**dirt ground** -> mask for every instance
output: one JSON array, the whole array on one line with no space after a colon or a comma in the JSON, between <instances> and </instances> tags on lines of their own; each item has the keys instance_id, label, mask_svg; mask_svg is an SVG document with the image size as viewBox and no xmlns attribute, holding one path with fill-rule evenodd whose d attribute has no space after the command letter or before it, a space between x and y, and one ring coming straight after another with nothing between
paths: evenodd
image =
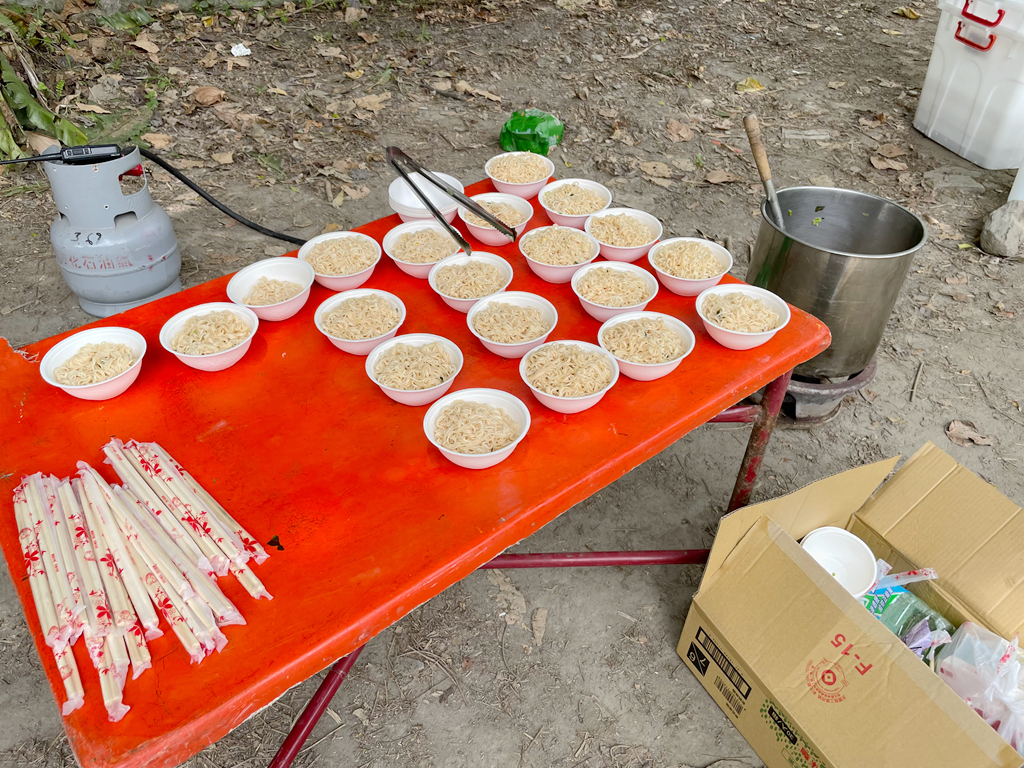
<instances>
[{"instance_id":1,"label":"dirt ground","mask_svg":"<svg viewBox=\"0 0 1024 768\"><path fill-rule=\"evenodd\" d=\"M204 22L192 15L164 13L145 32L146 52L125 35L86 31L74 60L55 61L77 120L117 121L72 105L92 104L135 124L171 160L234 209L270 227L306 238L333 224L345 228L388 214L384 147L395 143L429 166L475 182L511 109L537 105L565 120L565 142L553 155L558 175L592 178L608 185L620 203L649 211L665 222L666 234L732 238L736 275L744 277L761 195L741 124L747 110L760 114L779 188L812 183L864 190L894 199L928 218L932 237L915 262L878 354L878 378L823 427L775 432L757 497L770 497L846 468L935 442L1016 501L1023 501L1022 263L987 256L975 246L984 214L1003 203L1014 173L982 171L923 137L911 127L939 15L932 3L912 2L919 20L896 15L888 4L823 2L589 3L384 4L360 10L294 9L269 20L252 10ZM674 647L701 570L697 566L474 574L371 641L296 765L612 768L738 768L762 764L679 660ZM518 550L708 547L728 495L749 429L716 425L693 433L546 527ZM38 170L0 176L0 334L19 346L89 321L61 279L47 237L53 202ZM0 766L74 764L12 586L0 578ZM152 192L171 214L183 254L183 281L190 286L291 248L237 225L159 171ZM319 680L302 684L186 765L238 767L267 763ZM954 420L969 421L993 444L957 447L943 431ZM219 104L197 105L197 87L222 89ZM764 89L740 93L736 85L754 77ZM228 53L240 41L253 52L242 60Z\"/></svg>"}]
</instances>

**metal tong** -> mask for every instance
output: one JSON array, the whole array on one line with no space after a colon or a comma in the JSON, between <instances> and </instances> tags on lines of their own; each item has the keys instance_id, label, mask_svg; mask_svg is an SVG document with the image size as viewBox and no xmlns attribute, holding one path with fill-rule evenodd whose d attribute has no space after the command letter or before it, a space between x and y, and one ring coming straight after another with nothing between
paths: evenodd
<instances>
[{"instance_id":1,"label":"metal tong","mask_svg":"<svg viewBox=\"0 0 1024 768\"><path fill-rule=\"evenodd\" d=\"M428 197L412 181L403 166L408 166L411 171L416 173L481 218L514 242L517 236L515 230L507 226L491 213L420 165L399 148L394 145L386 149L388 161L441 226L451 235L467 255L472 256L471 247L461 233L440 214Z\"/></svg>"}]
</instances>

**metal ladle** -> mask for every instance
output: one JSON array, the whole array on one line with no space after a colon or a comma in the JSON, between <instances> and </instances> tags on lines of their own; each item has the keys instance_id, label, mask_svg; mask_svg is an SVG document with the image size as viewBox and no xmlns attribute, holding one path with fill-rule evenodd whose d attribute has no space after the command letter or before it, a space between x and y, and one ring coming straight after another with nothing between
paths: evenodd
<instances>
[{"instance_id":1,"label":"metal ladle","mask_svg":"<svg viewBox=\"0 0 1024 768\"><path fill-rule=\"evenodd\" d=\"M748 138L755 163L769 202L769 206L774 217L776 225L780 231L785 231L781 210L777 194L772 181L772 175L767 156L766 150L761 138L759 122L756 114L752 112L744 118L744 125Z\"/></svg>"}]
</instances>

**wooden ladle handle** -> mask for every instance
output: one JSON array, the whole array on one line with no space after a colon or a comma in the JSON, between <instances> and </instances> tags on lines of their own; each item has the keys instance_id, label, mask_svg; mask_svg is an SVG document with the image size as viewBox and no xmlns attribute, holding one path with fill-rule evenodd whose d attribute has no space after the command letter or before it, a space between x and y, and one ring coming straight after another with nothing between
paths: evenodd
<instances>
[{"instance_id":1,"label":"wooden ladle handle","mask_svg":"<svg viewBox=\"0 0 1024 768\"><path fill-rule=\"evenodd\" d=\"M763 183L771 181L772 176L765 147L761 138L759 122L756 114L750 113L744 119L744 125L751 148L752 154L760 177Z\"/></svg>"}]
</instances>

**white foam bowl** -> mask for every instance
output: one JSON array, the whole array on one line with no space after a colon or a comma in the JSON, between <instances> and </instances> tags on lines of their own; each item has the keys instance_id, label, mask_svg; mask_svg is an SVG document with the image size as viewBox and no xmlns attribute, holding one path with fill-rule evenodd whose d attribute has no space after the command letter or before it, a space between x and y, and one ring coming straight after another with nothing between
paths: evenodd
<instances>
[{"instance_id":1,"label":"white foam bowl","mask_svg":"<svg viewBox=\"0 0 1024 768\"><path fill-rule=\"evenodd\" d=\"M416 278L425 279L436 262L422 264L406 262L397 258L394 254L395 245L400 237L409 232L416 232L424 230L434 230L446 236L451 236L441 225L431 218L429 222L425 221L413 221L396 226L387 233L383 240L383 250L394 262L400 270ZM461 248L456 244L451 255L457 254Z\"/></svg>"},{"instance_id":2,"label":"white foam bowl","mask_svg":"<svg viewBox=\"0 0 1024 768\"><path fill-rule=\"evenodd\" d=\"M806 535L802 542L802 547L855 598L859 599L871 589L876 579L876 559L870 547L858 537L842 528L828 526L814 530Z\"/></svg>"},{"instance_id":3,"label":"white foam bowl","mask_svg":"<svg viewBox=\"0 0 1024 768\"><path fill-rule=\"evenodd\" d=\"M574 265L552 265L537 261L528 256L523 248L524 241L543 231L556 228L552 226L536 228L525 235L519 240L519 249L533 272L542 279L548 282L558 284L569 282L577 271L597 258L599 254L600 246L597 240L585 232L580 232L590 242L590 256L588 260Z\"/></svg>"},{"instance_id":4,"label":"white foam bowl","mask_svg":"<svg viewBox=\"0 0 1024 768\"><path fill-rule=\"evenodd\" d=\"M393 180L389 186L389 204L401 216L407 216L411 218L432 218L430 211L420 200L402 177ZM425 194L434 206L450 221L449 212L453 218L457 205L455 200L416 172L408 175L415 187ZM433 174L460 192L465 192L462 183L455 177L442 173Z\"/></svg>"},{"instance_id":5,"label":"white foam bowl","mask_svg":"<svg viewBox=\"0 0 1024 768\"><path fill-rule=\"evenodd\" d=\"M667 375L676 369L693 350L695 345L695 337L691 329L679 319L664 313L641 311L617 315L603 324L597 333L600 346L614 356L623 375L638 381L651 381ZM631 362L614 355L605 344L604 337L605 331L621 323L648 317L653 320L661 319L665 325L682 337L686 350L682 356L669 362L648 364Z\"/></svg>"},{"instance_id":6,"label":"white foam bowl","mask_svg":"<svg viewBox=\"0 0 1024 768\"><path fill-rule=\"evenodd\" d=\"M111 399L123 393L137 378L141 370L142 359L147 351L147 344L143 336L134 330L112 326L84 330L57 343L45 354L40 363L40 375L46 383L59 388L68 394L80 399L94 401ZM59 383L55 377L55 370L70 359L86 344L99 344L105 342L128 345L136 359L130 368L120 374L94 384L71 386Z\"/></svg>"},{"instance_id":7,"label":"white foam bowl","mask_svg":"<svg viewBox=\"0 0 1024 768\"><path fill-rule=\"evenodd\" d=\"M236 304L248 307L262 320L271 321L280 321L294 316L305 304L308 299L315 276L313 268L305 261L290 257L277 257L259 261L242 269L233 276L227 285L226 292L229 300ZM302 286L304 290L291 299L267 305L246 305L244 300L261 277L292 282Z\"/></svg>"},{"instance_id":8,"label":"white foam bowl","mask_svg":"<svg viewBox=\"0 0 1024 768\"><path fill-rule=\"evenodd\" d=\"M403 213L396 211L400 219L404 223L414 223L427 221L431 222L436 221L429 212L425 215L412 215ZM449 211L443 212L442 215L449 223L453 222L457 214L457 209L454 208Z\"/></svg>"},{"instance_id":9,"label":"white foam bowl","mask_svg":"<svg viewBox=\"0 0 1024 768\"><path fill-rule=\"evenodd\" d=\"M734 350L747 350L760 346L769 340L790 321L791 313L788 304L775 294L760 288L744 284L731 283L714 286L702 292L696 299L695 306L707 332L721 345ZM712 294L727 294L736 292L742 293L762 300L783 319L777 328L770 331L756 333L728 330L705 319L702 309L704 301Z\"/></svg>"},{"instance_id":10,"label":"white foam bowl","mask_svg":"<svg viewBox=\"0 0 1024 768\"><path fill-rule=\"evenodd\" d=\"M527 200L536 196L541 189L547 185L555 170L554 163L548 158L539 154L525 151L503 153L495 156L488 160L484 167L485 173L491 180L498 192L514 195ZM522 156L529 155L541 158L545 163L548 169L547 175L542 179L533 182L523 183L514 183L500 180L491 174L491 165L500 158L511 156Z\"/></svg>"},{"instance_id":11,"label":"white foam bowl","mask_svg":"<svg viewBox=\"0 0 1024 768\"><path fill-rule=\"evenodd\" d=\"M367 357L365 367L368 377L389 397L397 402L412 406L421 406L432 402L446 393L463 367L464 357L458 346L446 338L431 334L404 334L382 342L371 351ZM401 390L388 387L380 383L374 375L374 368L381 355L393 346L400 343L410 346L421 346L433 342L440 342L447 351L456 369L454 374L446 381L436 386L420 390Z\"/></svg>"},{"instance_id":12,"label":"white foam bowl","mask_svg":"<svg viewBox=\"0 0 1024 768\"><path fill-rule=\"evenodd\" d=\"M235 364L245 355L258 328L259 319L255 313L247 307L225 302L214 302L197 305L182 311L170 318L161 329L159 337L162 347L183 362L194 369L211 372L223 370ZM184 327L189 318L229 309L251 328L250 336L241 343L225 351L206 355L192 355L176 352L171 345L174 338Z\"/></svg>"},{"instance_id":13,"label":"white foam bowl","mask_svg":"<svg viewBox=\"0 0 1024 768\"><path fill-rule=\"evenodd\" d=\"M547 214L550 220L555 224L584 230L586 220L593 215L608 208L612 200L612 192L605 186L593 181L585 179L564 179L549 183L539 193L538 201ZM571 183L576 183L581 187L601 194L606 199L603 207L591 213L579 215L572 215L559 213L553 210L545 204L544 197L546 193L559 187Z\"/></svg>"},{"instance_id":14,"label":"white foam bowl","mask_svg":"<svg viewBox=\"0 0 1024 768\"><path fill-rule=\"evenodd\" d=\"M634 247L622 247L612 245L599 241L601 255L607 259L613 261L633 262L645 255L660 238L663 232L662 226L659 220L652 215L643 211L629 208L607 208L599 212L591 215L585 222L584 229L588 234L592 234L591 228L595 219L610 215L627 214L642 221L651 231L652 237L650 241L643 245Z\"/></svg>"},{"instance_id":15,"label":"white foam bowl","mask_svg":"<svg viewBox=\"0 0 1024 768\"><path fill-rule=\"evenodd\" d=\"M364 284L370 277L381 258L382 252L381 247L374 238L361 233L350 231L337 231L319 235L309 240L299 248L298 258L303 261L307 260L313 247L320 243L334 239L346 237L353 237L362 238L371 243L376 250L376 256L372 265L359 272L347 275L323 275L314 271L316 282L332 291L342 291L357 288Z\"/></svg>"},{"instance_id":16,"label":"white foam bowl","mask_svg":"<svg viewBox=\"0 0 1024 768\"><path fill-rule=\"evenodd\" d=\"M502 285L494 292L498 293L504 291L512 280L514 274L512 266L504 259L494 254L486 252L474 252L472 256L468 256L464 253L458 253L434 264L428 274L428 281L430 286L442 299L448 306L458 311L466 313L479 301L484 297L469 299L461 299L445 295L438 288L436 282L437 273L446 266L466 264L473 260L494 264L502 274L504 278Z\"/></svg>"},{"instance_id":17,"label":"white foam bowl","mask_svg":"<svg viewBox=\"0 0 1024 768\"><path fill-rule=\"evenodd\" d=\"M523 222L513 228L516 233L517 237L522 234L534 212L532 205L522 198L512 194L494 193L483 193L470 198L477 202L501 202L508 203L526 217ZM484 227L473 224L466 220L467 210L461 206L458 210L459 216L466 225L470 235L482 243L493 246L507 245L511 242L507 236L490 226Z\"/></svg>"},{"instance_id":18,"label":"white foam bowl","mask_svg":"<svg viewBox=\"0 0 1024 768\"><path fill-rule=\"evenodd\" d=\"M649 262L656 273L661 283L670 291L678 295L689 296L696 296L705 290L718 284L724 275L730 271L733 265L733 259L731 253L724 247L711 241L700 238L690 237L679 237L662 241L653 246L648 255ZM722 267L720 273L713 277L702 279L690 279L677 277L659 268L656 262L658 252L672 244L679 242L694 242L699 243L709 248Z\"/></svg>"},{"instance_id":19,"label":"white foam bowl","mask_svg":"<svg viewBox=\"0 0 1024 768\"><path fill-rule=\"evenodd\" d=\"M605 322L618 315L626 313L642 311L657 295L659 288L658 282L652 274L646 270L633 264L620 262L593 262L584 266L573 275L571 281L571 287L586 312L600 322ZM639 304L623 307L606 307L592 302L584 298L578 290L578 284L588 272L599 268L608 268L639 275L644 279L651 292L649 298Z\"/></svg>"},{"instance_id":20,"label":"white foam bowl","mask_svg":"<svg viewBox=\"0 0 1024 768\"><path fill-rule=\"evenodd\" d=\"M315 313L314 320L317 329L327 337L335 347L354 355L368 355L376 346L396 336L399 329L406 319L406 308L403 302L395 295L381 290L371 289L353 289L332 296L320 304ZM341 303L349 299L375 295L382 298L398 309L400 315L398 324L384 334L369 339L357 340L347 340L332 336L325 329L322 323L323 317Z\"/></svg>"},{"instance_id":21,"label":"white foam bowl","mask_svg":"<svg viewBox=\"0 0 1024 768\"><path fill-rule=\"evenodd\" d=\"M459 466L471 469L485 469L496 465L508 457L525 437L531 425L531 418L528 408L519 398L500 390L481 388L472 388L459 391L446 395L432 404L425 414L423 425L427 439L433 445L450 461ZM490 405L504 410L518 426L520 431L518 437L509 445L501 449L483 454L465 454L456 452L439 445L434 438L434 434L437 421L444 408L459 400Z\"/></svg>"},{"instance_id":22,"label":"white foam bowl","mask_svg":"<svg viewBox=\"0 0 1024 768\"><path fill-rule=\"evenodd\" d=\"M485 348L497 355L511 359L520 358L528 352L544 343L557 324L558 314L553 304L541 296L527 292L509 291L494 294L478 301L467 313L467 324L471 333L478 338ZM498 302L523 307L529 307L537 309L549 327L546 333L530 341L519 343L501 343L492 341L479 333L474 326L475 317L488 306Z\"/></svg>"},{"instance_id":23,"label":"white foam bowl","mask_svg":"<svg viewBox=\"0 0 1024 768\"><path fill-rule=\"evenodd\" d=\"M574 340L561 340L553 342L549 342L536 348L522 358L519 368L520 376L540 403L559 413L571 414L580 412L595 406L615 384L619 377L619 368L615 357L599 346L586 342ZM527 378L526 371L527 363L531 355L551 344L568 344L575 345L587 351L595 351L604 355L612 368L612 380L605 388L594 394L575 398L555 396L544 392L533 386Z\"/></svg>"}]
</instances>

